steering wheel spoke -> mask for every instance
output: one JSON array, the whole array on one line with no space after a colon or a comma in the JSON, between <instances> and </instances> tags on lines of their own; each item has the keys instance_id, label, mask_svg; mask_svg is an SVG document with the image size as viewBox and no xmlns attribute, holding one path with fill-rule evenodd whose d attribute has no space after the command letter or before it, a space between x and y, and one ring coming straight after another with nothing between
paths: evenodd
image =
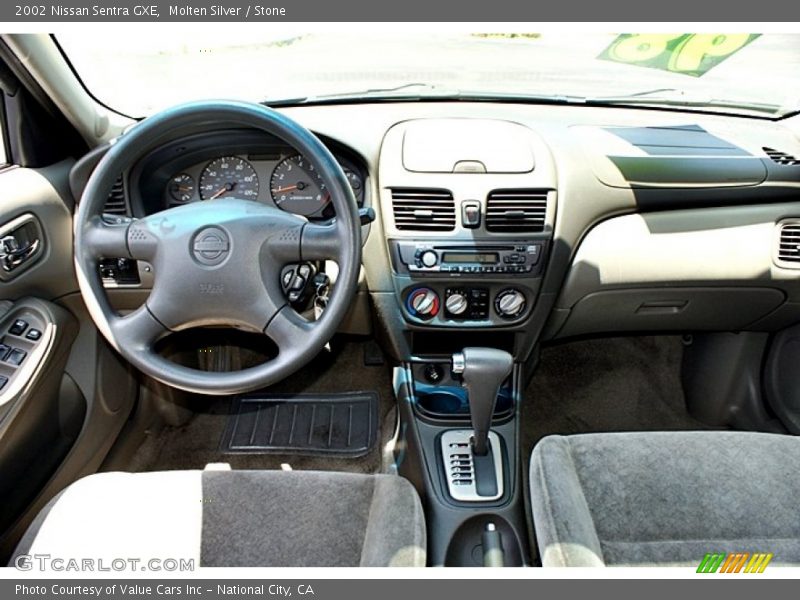
<instances>
[{"instance_id":1,"label":"steering wheel spoke","mask_svg":"<svg viewBox=\"0 0 800 600\"><path fill-rule=\"evenodd\" d=\"M131 258L130 251L128 247L128 232L130 223L120 224L108 224L100 216L94 216L84 226L83 236L84 242L84 250L94 258Z\"/></svg>"},{"instance_id":2,"label":"steering wheel spoke","mask_svg":"<svg viewBox=\"0 0 800 600\"><path fill-rule=\"evenodd\" d=\"M85 225L83 231L83 245L84 251L94 258L129 258L148 261L152 260L156 252L158 241L145 224L147 220L140 220L117 224L109 223L99 216L92 216Z\"/></svg>"},{"instance_id":3,"label":"steering wheel spoke","mask_svg":"<svg viewBox=\"0 0 800 600\"><path fill-rule=\"evenodd\" d=\"M110 325L115 342L118 346L127 348L137 354L148 353L152 352L155 343L170 331L159 321L154 317L146 303L131 313L111 320Z\"/></svg>"},{"instance_id":4,"label":"steering wheel spoke","mask_svg":"<svg viewBox=\"0 0 800 600\"><path fill-rule=\"evenodd\" d=\"M314 327L314 322L309 321L300 315L289 306L284 306L275 314L266 327L265 332L281 350L288 350L294 347L302 347L302 341L308 337Z\"/></svg>"},{"instance_id":5,"label":"steering wheel spoke","mask_svg":"<svg viewBox=\"0 0 800 600\"><path fill-rule=\"evenodd\" d=\"M334 259L339 257L341 253L341 243L342 235L336 222L332 224L323 225L311 223L306 224L303 229L300 245L300 250L302 261L308 261Z\"/></svg>"}]
</instances>

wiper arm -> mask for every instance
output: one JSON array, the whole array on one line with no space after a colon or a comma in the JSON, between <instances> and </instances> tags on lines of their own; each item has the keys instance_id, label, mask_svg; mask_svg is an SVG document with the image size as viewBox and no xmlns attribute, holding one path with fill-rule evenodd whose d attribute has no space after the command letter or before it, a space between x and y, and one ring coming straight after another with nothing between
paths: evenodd
<instances>
[{"instance_id":1,"label":"wiper arm","mask_svg":"<svg viewBox=\"0 0 800 600\"><path fill-rule=\"evenodd\" d=\"M405 91L416 88L420 88L426 92L424 96L444 95L448 96L457 95L458 91L448 90L422 82L413 82L392 87L378 88L371 88L359 91L324 94L283 99L266 99L261 102L267 106L276 107L333 102L340 100L349 100L363 98L375 99L386 98L414 98L423 97L419 94L406 94Z\"/></svg>"},{"instance_id":2,"label":"wiper arm","mask_svg":"<svg viewBox=\"0 0 800 600\"><path fill-rule=\"evenodd\" d=\"M348 99L367 98L371 99L382 98L405 98L438 97L442 96L449 97L457 97L462 93L458 90L445 88L432 84L421 82L413 82L391 87L382 87L370 88L358 91L324 94L311 97L308 101L334 101L338 99ZM408 92L411 90L419 90L412 93Z\"/></svg>"},{"instance_id":3,"label":"wiper arm","mask_svg":"<svg viewBox=\"0 0 800 600\"><path fill-rule=\"evenodd\" d=\"M321 104L360 100L375 101L418 101L434 99L485 102L497 101L527 103L560 104L585 104L587 99L582 96L577 96L558 94L536 94L472 91L466 91L448 88L426 83L408 83L393 87L365 89L360 91L326 94L288 99L265 100L261 102L267 106L277 107L304 104Z\"/></svg>"},{"instance_id":4,"label":"wiper arm","mask_svg":"<svg viewBox=\"0 0 800 600\"><path fill-rule=\"evenodd\" d=\"M696 108L715 108L736 109L775 114L781 109L780 105L765 103L736 101L691 95L682 90L674 88L660 88L618 96L602 96L586 98L586 103L594 105L645 105L680 106Z\"/></svg>"},{"instance_id":5,"label":"wiper arm","mask_svg":"<svg viewBox=\"0 0 800 600\"><path fill-rule=\"evenodd\" d=\"M304 104L308 102L309 98L305 96L291 98L269 99L261 100L261 104L272 108L276 108L290 106L294 106Z\"/></svg>"}]
</instances>

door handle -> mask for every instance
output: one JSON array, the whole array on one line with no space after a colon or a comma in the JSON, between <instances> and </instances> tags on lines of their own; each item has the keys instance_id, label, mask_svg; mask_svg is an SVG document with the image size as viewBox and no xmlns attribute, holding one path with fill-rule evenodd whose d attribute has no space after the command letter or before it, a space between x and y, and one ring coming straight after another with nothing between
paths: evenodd
<instances>
[{"instance_id":1,"label":"door handle","mask_svg":"<svg viewBox=\"0 0 800 600\"><path fill-rule=\"evenodd\" d=\"M34 256L39 248L40 240L36 238L27 241L21 245L14 235L7 235L0 239L0 264L5 272L11 272L23 264Z\"/></svg>"},{"instance_id":2,"label":"door handle","mask_svg":"<svg viewBox=\"0 0 800 600\"><path fill-rule=\"evenodd\" d=\"M32 213L25 213L13 219L0 225L0 282L9 281L17 277L38 262L47 246L47 239L38 218Z\"/></svg>"}]
</instances>

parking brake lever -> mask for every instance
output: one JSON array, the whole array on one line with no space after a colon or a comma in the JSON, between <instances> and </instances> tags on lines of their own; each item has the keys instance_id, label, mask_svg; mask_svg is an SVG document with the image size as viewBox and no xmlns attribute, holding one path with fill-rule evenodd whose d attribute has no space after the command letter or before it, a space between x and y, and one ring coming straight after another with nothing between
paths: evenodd
<instances>
[{"instance_id":1,"label":"parking brake lever","mask_svg":"<svg viewBox=\"0 0 800 600\"><path fill-rule=\"evenodd\" d=\"M505 567L504 551L502 543L502 538L500 533L497 529L495 524L490 522L486 526L482 534L482 540L484 567Z\"/></svg>"}]
</instances>

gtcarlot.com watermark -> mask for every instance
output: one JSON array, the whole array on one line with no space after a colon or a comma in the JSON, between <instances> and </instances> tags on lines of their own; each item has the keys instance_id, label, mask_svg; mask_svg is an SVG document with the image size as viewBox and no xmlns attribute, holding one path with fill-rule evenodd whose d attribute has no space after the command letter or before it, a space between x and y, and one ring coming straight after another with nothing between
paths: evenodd
<instances>
[{"instance_id":1,"label":"gtcarlot.com watermark","mask_svg":"<svg viewBox=\"0 0 800 600\"><path fill-rule=\"evenodd\" d=\"M84 571L103 572L123 572L130 571L141 572L145 571L154 572L186 572L196 570L195 559L179 558L152 558L148 559L119 557L115 558L67 558L55 557L48 554L22 554L15 557L13 564L16 569L26 571L80 572Z\"/></svg>"}]
</instances>

